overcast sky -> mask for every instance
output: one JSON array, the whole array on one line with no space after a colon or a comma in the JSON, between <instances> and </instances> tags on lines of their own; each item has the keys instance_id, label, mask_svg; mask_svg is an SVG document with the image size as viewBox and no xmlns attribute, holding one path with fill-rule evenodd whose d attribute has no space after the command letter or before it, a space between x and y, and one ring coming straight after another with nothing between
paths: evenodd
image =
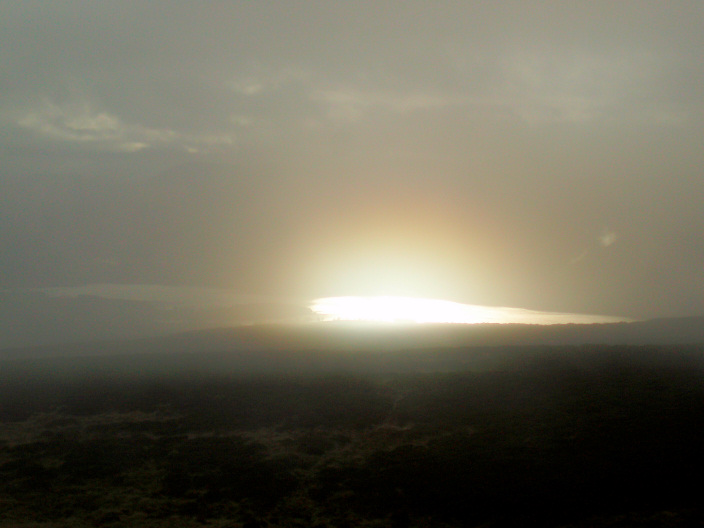
<instances>
[{"instance_id":1,"label":"overcast sky","mask_svg":"<svg viewBox=\"0 0 704 528\"><path fill-rule=\"evenodd\" d=\"M419 295L476 304L637 317L704 314L704 114L704 3L697 1L343 1L0 1L0 289L71 286L99 283L229 288L238 294L287 298L383 294Z\"/></svg>"}]
</instances>

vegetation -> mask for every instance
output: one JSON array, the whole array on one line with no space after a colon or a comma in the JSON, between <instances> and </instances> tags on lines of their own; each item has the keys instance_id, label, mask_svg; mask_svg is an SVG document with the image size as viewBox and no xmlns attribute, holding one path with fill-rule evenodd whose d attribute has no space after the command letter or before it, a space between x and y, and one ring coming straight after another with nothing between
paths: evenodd
<instances>
[{"instance_id":1,"label":"vegetation","mask_svg":"<svg viewBox=\"0 0 704 528\"><path fill-rule=\"evenodd\" d=\"M691 526L704 523L696 481L704 468L700 445L704 412L703 354L701 348L581 347L500 350L506 361L494 370L432 370L433 361L423 358L423 369L384 372L244 376L234 372L200 374L168 370L168 374L131 377L43 375L4 383L0 389L0 527L179 526L244 527L267 526L369 527L550 526ZM453 355L473 354L469 349Z\"/></svg>"}]
</instances>

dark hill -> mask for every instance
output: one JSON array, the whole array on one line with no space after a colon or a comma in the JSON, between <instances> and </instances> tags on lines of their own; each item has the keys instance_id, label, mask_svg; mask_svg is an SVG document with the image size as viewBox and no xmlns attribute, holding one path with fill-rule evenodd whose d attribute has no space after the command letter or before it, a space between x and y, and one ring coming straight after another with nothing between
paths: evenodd
<instances>
[{"instance_id":1,"label":"dark hill","mask_svg":"<svg viewBox=\"0 0 704 528\"><path fill-rule=\"evenodd\" d=\"M0 360L57 356L111 355L124 353L167 352L298 351L385 351L435 348L439 347L558 346L593 344L616 345L659 345L704 344L704 317L689 317L652 320L626 323L539 325L515 324L488 324L466 325L440 324L416 325L395 325L352 323L326 323L291 325L258 325L190 331L163 337L64 344L59 345L1 349Z\"/></svg>"}]
</instances>

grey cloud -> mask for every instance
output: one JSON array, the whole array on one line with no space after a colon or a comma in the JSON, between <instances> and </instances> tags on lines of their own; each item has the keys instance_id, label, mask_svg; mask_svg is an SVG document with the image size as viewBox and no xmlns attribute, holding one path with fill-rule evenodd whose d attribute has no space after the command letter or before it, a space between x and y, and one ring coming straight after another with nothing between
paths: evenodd
<instances>
[{"instance_id":1,"label":"grey cloud","mask_svg":"<svg viewBox=\"0 0 704 528\"><path fill-rule=\"evenodd\" d=\"M643 39L635 49L627 33L645 29L649 18L663 15L661 6L650 2L636 10L602 4L549 11L513 4L509 7L459 6L449 3L431 7L423 2L389 3L383 8L364 4L334 8L315 2L300 6L281 1L258 7L247 4L217 5L201 8L187 2L159 3L126 8L118 2L94 3L74 2L53 6L32 3L23 10L14 5L6 26L4 53L10 65L3 74L10 88L4 105L27 104L26 97L44 97L63 107L59 92L76 85L108 103L104 111L137 129L136 136L174 134L195 137L224 138L235 133L231 128L233 116L254 120L257 112L268 112L267 119L283 119L301 102L290 99L290 89L304 90L313 101L325 105L324 114L336 120L358 116L371 106L404 109L462 103L470 115L479 107L496 111L499 117L507 111L533 123L559 121L580 122L617 115L638 98L644 102L628 117L652 120L675 124L687 118L689 109L674 103L666 85L656 93L647 93L659 69L670 70L672 50ZM300 125L320 120L319 109L310 106ZM366 35L355 35L355 21L368 23ZM137 149L149 140L125 141L125 148ZM249 96L267 94L268 109ZM619 15L626 26L608 28ZM601 37L595 46L591 35L598 30ZM575 26L572 38L562 28ZM669 82L662 76L655 85ZM685 72L676 79L692 77ZM250 101L239 102L237 94Z\"/></svg>"}]
</instances>

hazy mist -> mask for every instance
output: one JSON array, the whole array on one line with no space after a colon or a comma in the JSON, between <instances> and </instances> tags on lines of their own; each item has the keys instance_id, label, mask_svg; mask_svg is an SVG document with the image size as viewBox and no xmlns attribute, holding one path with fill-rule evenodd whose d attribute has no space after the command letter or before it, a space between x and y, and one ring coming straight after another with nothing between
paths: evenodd
<instances>
[{"instance_id":1,"label":"hazy mist","mask_svg":"<svg viewBox=\"0 0 704 528\"><path fill-rule=\"evenodd\" d=\"M473 304L641 318L701 315L704 296L704 192L702 134L704 5L691 1L589 2L230 2L151 1L147 3L0 1L0 287L4 313L18 313L16 298L42 288L98 284L217 288L282 304L325 296L390 294L438 298ZM122 327L127 336L142 316Z\"/></svg>"}]
</instances>

